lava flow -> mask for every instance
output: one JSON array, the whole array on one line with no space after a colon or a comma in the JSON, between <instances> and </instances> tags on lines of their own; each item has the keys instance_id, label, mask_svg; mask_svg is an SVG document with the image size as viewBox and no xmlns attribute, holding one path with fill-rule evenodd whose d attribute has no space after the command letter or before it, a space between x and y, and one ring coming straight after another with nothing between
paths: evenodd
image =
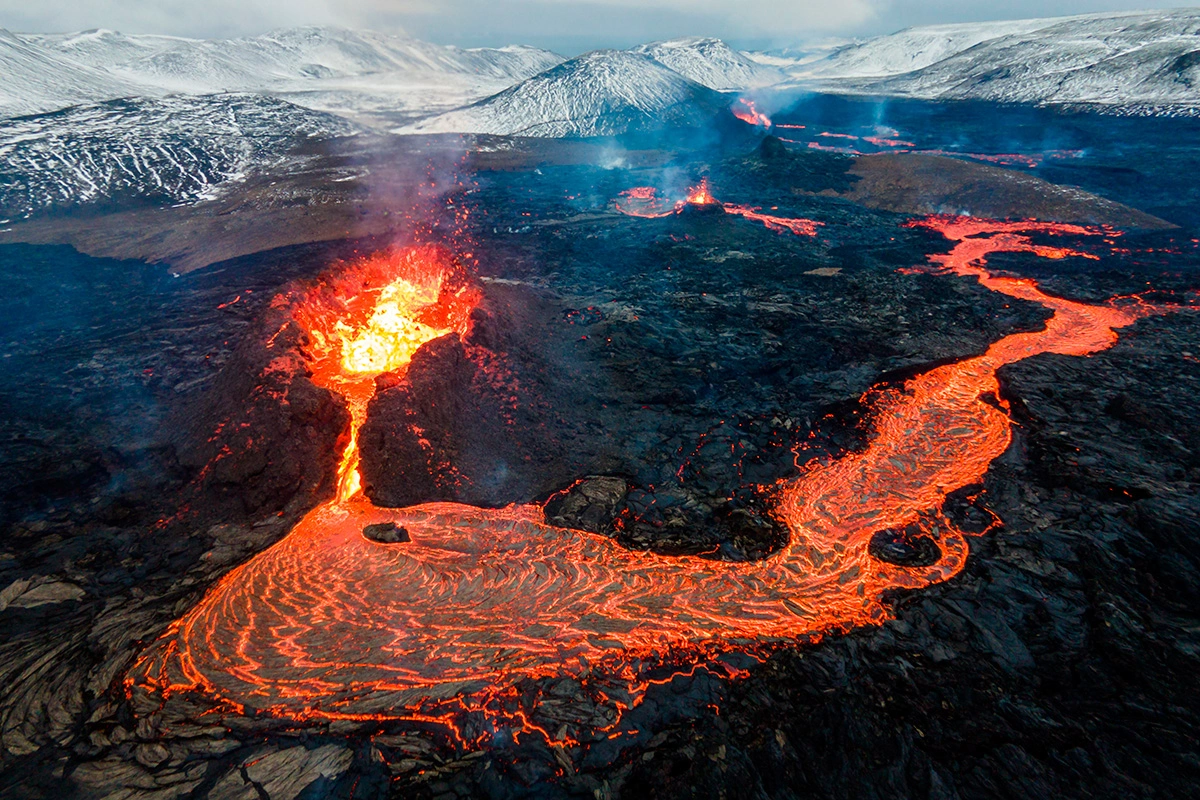
<instances>
[{"instance_id":1,"label":"lava flow","mask_svg":"<svg viewBox=\"0 0 1200 800\"><path fill-rule=\"evenodd\" d=\"M754 101L744 98L739 98L731 109L732 112L736 118L746 123L757 127L772 128L772 121L769 116L758 110Z\"/></svg>"},{"instance_id":2,"label":"lava flow","mask_svg":"<svg viewBox=\"0 0 1200 800\"><path fill-rule=\"evenodd\" d=\"M762 213L761 209L753 206L721 202L714 197L706 178L690 190L685 198L669 206L664 199L659 197L654 187L636 187L622 192L614 205L618 211L629 216L648 218L663 218L695 209L716 209L760 223L772 231L789 231L797 235L815 236L822 223L802 218L790 218Z\"/></svg>"},{"instance_id":3,"label":"lava flow","mask_svg":"<svg viewBox=\"0 0 1200 800\"><path fill-rule=\"evenodd\" d=\"M760 562L735 563L626 550L605 536L548 526L536 505L491 509L441 502L400 509L376 508L346 482L337 499L311 511L284 540L227 575L138 663L129 686L163 693L192 690L234 705L243 712L260 711L291 719L436 719L448 725L463 710L539 731L519 705L495 703L523 679L609 672L627 681L635 701L641 662L701 664L722 651L752 652L768 643L792 642L887 619L886 592L944 581L961 570L968 552L964 535L939 512L949 492L978 483L1012 438L996 375L998 368L1044 352L1082 356L1111 347L1120 330L1157 310L1143 302L1088 304L1046 295L1033 280L991 274L984 261L993 252L1023 252L1054 259L1079 253L1032 243L1029 233L1097 235L1100 230L1044 223L1005 223L937 217L918 222L956 242L950 254L931 257L930 270L975 278L985 288L1044 306L1054 313L1042 330L1005 336L980 355L930 370L895 388L868 393L874 432L865 448L828 463L810 464L777 487L775 512L791 532L787 547ZM469 303L435 271L393 282L352 281L335 302L305 303L296 315L313 332L315 373L325 384L360 403L371 375L403 367L421 341L465 325ZM875 559L868 550L875 533L916 525L937 542L941 557L931 566L903 567ZM409 540L385 545L364 538L363 527L378 523L402 525ZM418 252L409 267L427 262Z\"/></svg>"}]
</instances>

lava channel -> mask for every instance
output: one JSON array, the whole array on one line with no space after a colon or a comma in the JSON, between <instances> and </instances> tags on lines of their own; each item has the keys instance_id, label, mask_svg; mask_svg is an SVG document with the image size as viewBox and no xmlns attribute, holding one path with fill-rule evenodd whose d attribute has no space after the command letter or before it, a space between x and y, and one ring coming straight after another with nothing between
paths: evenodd
<instances>
[{"instance_id":1,"label":"lava channel","mask_svg":"<svg viewBox=\"0 0 1200 800\"><path fill-rule=\"evenodd\" d=\"M947 494L978 482L1011 442L1011 432L996 376L998 368L1043 353L1084 356L1113 346L1119 330L1159 310L1136 299L1093 305L1047 295L1033 280L993 274L985 268L989 253L1023 252L1053 259L1081 253L1034 244L1028 234L1110 235L1097 229L1033 222L1007 223L937 217L914 223L941 232L956 244L922 269L974 278L987 289L1044 306L1053 313L1042 330L1004 336L981 355L929 370L897 388L874 390L866 396L874 429L865 448L828 463L812 463L773 489L791 540L782 550L759 562L739 563L629 551L605 536L545 525L541 507L527 505L495 510L442 502L395 509L374 507L347 478L337 498L314 509L283 540L226 575L139 660L127 679L130 691L198 691L243 713L262 712L287 719L434 720L447 727L468 710L541 732L517 705L496 702L523 680L607 671L628 684L626 709L646 682L637 665L670 663L681 674L730 651L750 652L888 620L885 593L943 582L962 570L968 551L965 535L940 513ZM464 326L470 299L462 290L450 291L437 270L374 289L358 280L349 299L296 313L314 334L315 374L355 404L374 373L402 368L420 341ZM933 565L909 568L877 560L868 550L875 533L915 526L936 541L940 555ZM391 522L406 529L408 541L384 545L364 538L364 526Z\"/></svg>"}]
</instances>

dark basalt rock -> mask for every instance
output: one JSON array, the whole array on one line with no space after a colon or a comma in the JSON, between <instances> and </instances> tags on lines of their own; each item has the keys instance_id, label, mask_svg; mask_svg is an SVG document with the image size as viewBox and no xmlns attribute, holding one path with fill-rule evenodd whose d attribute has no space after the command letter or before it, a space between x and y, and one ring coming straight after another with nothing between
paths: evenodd
<instances>
[{"instance_id":1,"label":"dark basalt rock","mask_svg":"<svg viewBox=\"0 0 1200 800\"><path fill-rule=\"evenodd\" d=\"M472 313L470 327L461 341L453 334L428 343L418 350L405 374L381 377L360 436L364 490L377 505L402 506L436 499L492 506L543 499L581 476L622 467L615 458L620 449L615 439L633 436L634 421L608 406L585 376L593 367L580 358L580 347L597 327L605 325L603 313L594 308L568 309L523 287L485 286L486 302ZM576 317L589 333L582 336ZM602 380L594 371L590 380Z\"/></svg>"},{"instance_id":2,"label":"dark basalt rock","mask_svg":"<svg viewBox=\"0 0 1200 800\"><path fill-rule=\"evenodd\" d=\"M771 513L770 499L754 490L738 490L730 500L714 509L714 521L730 541L748 544L759 556L783 546L787 542L789 533L785 525Z\"/></svg>"},{"instance_id":3,"label":"dark basalt rock","mask_svg":"<svg viewBox=\"0 0 1200 800\"><path fill-rule=\"evenodd\" d=\"M676 211L676 215L681 218L687 219L696 218L719 217L725 215L726 212L723 204L719 202L699 203L687 202Z\"/></svg>"},{"instance_id":4,"label":"dark basalt rock","mask_svg":"<svg viewBox=\"0 0 1200 800\"><path fill-rule=\"evenodd\" d=\"M1155 416L1141 403L1131 398L1128 394L1118 393L1106 405L1104 409L1105 414L1122 421L1127 422L1144 429L1153 430L1155 423Z\"/></svg>"},{"instance_id":5,"label":"dark basalt rock","mask_svg":"<svg viewBox=\"0 0 1200 800\"><path fill-rule=\"evenodd\" d=\"M625 497L629 487L623 477L591 476L578 481L566 490L552 496L543 509L548 524L600 533L610 532L619 508Z\"/></svg>"},{"instance_id":6,"label":"dark basalt rock","mask_svg":"<svg viewBox=\"0 0 1200 800\"><path fill-rule=\"evenodd\" d=\"M1179 798L1200 796L1196 740L1200 599L1200 441L1196 314L1157 316L1122 331L1116 347L1086 359L1046 354L1005 369L1000 378L1016 421L1013 444L977 487L942 508L957 527L975 534L964 572L943 584L895 594L888 621L730 665L747 673L737 681L704 669L650 687L609 739L610 716L573 679L524 680L513 699L546 731L599 730L576 747L495 736L484 754L466 753L434 727L404 722L326 723L237 714L193 692L130 698L121 681L132 661L227 571L280 539L296 518L273 507L311 507L345 442L345 409L311 390L301 362L263 376L275 357L295 353L296 332L283 329L269 352L255 312L231 305L205 335L141 302L154 325L123 309L134 324L60 348L60 331L10 333L8 381L26 405L80 388L91 451L63 440L36 463L78 459L128 439L105 427L108 396L88 388L103 378L129 387L150 366L164 406L217 391L195 428L206 446L214 423L230 418L206 454L182 453L188 478L227 446L191 510L227 513L238 524L175 523L166 530L81 486L34 514L17 513L0 557L0 594L15 599L0 617L0 795L7 797L546 797ZM849 182L841 155L798 153L778 163L751 152L736 174L713 168L724 198L780 206L827 222L827 243L778 234L734 217L718 225L585 217L561 202L563 181L505 172L479 176L481 279L487 298L462 342L438 340L419 353L409 374L381 376L364 437L364 480L375 501L443 498L496 503L542 499L583 476L621 476L628 487L615 513L608 510L616 489L589 488L571 524L621 521L614 537L631 547L745 559L779 547L765 501L735 486L770 486L808 460L859 448L871 421L856 398L887 372L979 353L1002 335L1043 325L1044 312L991 295L971 281L896 273L947 247L946 242L844 201L795 195ZM1049 292L1103 298L1171 284L1182 296L1197 286L1195 256L1172 254L1149 274L1139 253L1075 265L1014 254L994 262L1015 274L1035 273ZM233 296L234 267L212 274L212 295L173 294L163 309L213 309ZM10 417L3 484L21 476L32 424ZM883 556L910 560L930 546L912 535L880 542ZM289 258L277 260L253 296L274 297ZM89 297L97 309L129 287L114 279ZM101 463L114 484L129 477L133 458ZM605 317L581 326L564 313L593 303ZM175 495L159 492L164 517L181 509ZM48 280L20 258L8 272ZM605 668L589 664L586 682L601 686ZM837 267L837 279L809 271Z\"/></svg>"},{"instance_id":7,"label":"dark basalt rock","mask_svg":"<svg viewBox=\"0 0 1200 800\"><path fill-rule=\"evenodd\" d=\"M376 383L381 389L369 405L369 416L360 433L361 471L365 492L376 503L393 506L406 506L429 500L455 499L452 489L462 468L455 456L468 446L472 422L481 413L470 388L476 371L457 335L451 334L425 344L418 350L403 377Z\"/></svg>"},{"instance_id":8,"label":"dark basalt rock","mask_svg":"<svg viewBox=\"0 0 1200 800\"><path fill-rule=\"evenodd\" d=\"M198 497L192 504L203 507L233 504L248 515L281 511L297 494L307 500L331 491L330 467L337 463L351 421L341 398L311 382L302 351L307 335L280 310L272 309L253 334L245 339L213 381L211 389L181 416L178 448L181 463L201 476L191 489Z\"/></svg>"},{"instance_id":9,"label":"dark basalt rock","mask_svg":"<svg viewBox=\"0 0 1200 800\"><path fill-rule=\"evenodd\" d=\"M885 529L874 534L869 544L868 551L871 556L879 560L896 565L910 567L921 567L935 565L943 554L933 537L914 531L905 530Z\"/></svg>"},{"instance_id":10,"label":"dark basalt rock","mask_svg":"<svg viewBox=\"0 0 1200 800\"><path fill-rule=\"evenodd\" d=\"M623 477L590 475L551 495L544 505L545 520L548 524L612 536L623 545L635 550L650 550L669 555L700 554L743 561L764 556L784 545L789 537L786 527L770 513L768 500L759 491L749 488L736 490L730 498L710 507L678 493L659 493L633 485Z\"/></svg>"},{"instance_id":11,"label":"dark basalt rock","mask_svg":"<svg viewBox=\"0 0 1200 800\"><path fill-rule=\"evenodd\" d=\"M406 543L412 541L407 529L394 522L386 522L367 525L362 530L364 537L372 541L384 544Z\"/></svg>"},{"instance_id":12,"label":"dark basalt rock","mask_svg":"<svg viewBox=\"0 0 1200 800\"><path fill-rule=\"evenodd\" d=\"M596 324L604 320L605 316L602 311L593 306L589 306L581 309L569 309L564 312L564 320L570 324L574 325L587 326Z\"/></svg>"},{"instance_id":13,"label":"dark basalt rock","mask_svg":"<svg viewBox=\"0 0 1200 800\"><path fill-rule=\"evenodd\" d=\"M465 345L493 350L499 349L503 340L503 333L497 329L493 315L481 307L475 307L469 313L470 324L466 335L462 338Z\"/></svg>"},{"instance_id":14,"label":"dark basalt rock","mask_svg":"<svg viewBox=\"0 0 1200 800\"><path fill-rule=\"evenodd\" d=\"M765 161L780 161L790 159L790 154L786 146L778 137L769 135L765 137L759 147L758 154Z\"/></svg>"}]
</instances>

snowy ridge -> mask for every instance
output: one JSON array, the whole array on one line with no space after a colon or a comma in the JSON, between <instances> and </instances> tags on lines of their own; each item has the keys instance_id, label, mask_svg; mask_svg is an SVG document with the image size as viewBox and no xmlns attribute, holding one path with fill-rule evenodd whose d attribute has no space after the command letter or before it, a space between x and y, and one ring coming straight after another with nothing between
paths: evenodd
<instances>
[{"instance_id":1,"label":"snowy ridge","mask_svg":"<svg viewBox=\"0 0 1200 800\"><path fill-rule=\"evenodd\" d=\"M7 121L0 129L0 159L5 179L0 185L0 216L24 218L39 210L101 202L141 200L172 203L193 201L215 196L222 187L286 156L303 137L345 135L355 131L345 120L256 95L227 94L204 96L112 101Z\"/></svg>"},{"instance_id":2,"label":"snowy ridge","mask_svg":"<svg viewBox=\"0 0 1200 800\"><path fill-rule=\"evenodd\" d=\"M968 99L1047 104L1088 104L1165 112L1182 108L1200 109L1200 9L1179 9L1166 11L1099 14L1053 19L915 28L836 51L828 57L788 71L795 77L827 90L914 97L926 99Z\"/></svg>"},{"instance_id":3,"label":"snowy ridge","mask_svg":"<svg viewBox=\"0 0 1200 800\"><path fill-rule=\"evenodd\" d=\"M784 68L790 76L802 78L862 78L885 77L911 72L929 66L984 42L1010 35L1027 33L1058 23L1062 18L1056 18L926 26L902 30L896 33L873 38L865 42L848 44L832 51L824 58L808 64L796 63Z\"/></svg>"},{"instance_id":4,"label":"snowy ridge","mask_svg":"<svg viewBox=\"0 0 1200 800\"><path fill-rule=\"evenodd\" d=\"M33 113L60 108L97 99L137 94L141 88L108 72L65 57L57 57L34 44L4 30L0 30L0 75L4 76L0 84L0 116Z\"/></svg>"},{"instance_id":5,"label":"snowy ridge","mask_svg":"<svg viewBox=\"0 0 1200 800\"><path fill-rule=\"evenodd\" d=\"M687 78L717 91L732 91L761 87L777 83L784 79L784 74L775 68L755 62L734 50L721 40L712 38L685 38L647 44L632 48L631 52L646 55Z\"/></svg>"},{"instance_id":6,"label":"snowy ridge","mask_svg":"<svg viewBox=\"0 0 1200 800\"><path fill-rule=\"evenodd\" d=\"M563 61L558 55L534 48L466 49L439 46L399 36L324 27L282 29L262 36L224 40L199 40L160 36L131 36L104 30L62 35L25 35L0 32L0 65L22 67L5 71L7 87L0 91L0 116L53 111L71 104L135 96L161 96L172 93L207 94L224 91L258 92L286 98L321 110L331 102L342 110L356 111L355 93L366 95L363 104L369 112L387 104L382 96L391 95L393 107L405 107L406 91L412 88L421 104L439 105L436 88L449 98L439 102L444 105L480 98Z\"/></svg>"},{"instance_id":7,"label":"snowy ridge","mask_svg":"<svg viewBox=\"0 0 1200 800\"><path fill-rule=\"evenodd\" d=\"M557 66L483 101L416 124L409 132L459 132L546 137L593 136L614 135L668 125L684 127L704 125L728 102L717 92L687 78L644 55L626 51L604 50L591 52Z\"/></svg>"}]
</instances>

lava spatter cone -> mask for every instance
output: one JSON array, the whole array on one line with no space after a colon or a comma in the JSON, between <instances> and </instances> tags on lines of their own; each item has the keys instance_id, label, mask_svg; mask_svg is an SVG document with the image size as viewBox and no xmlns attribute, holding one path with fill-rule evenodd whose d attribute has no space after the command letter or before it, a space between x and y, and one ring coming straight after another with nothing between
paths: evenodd
<instances>
[{"instance_id":1,"label":"lava spatter cone","mask_svg":"<svg viewBox=\"0 0 1200 800\"><path fill-rule=\"evenodd\" d=\"M725 205L716 199L709 190L708 181L704 180L700 185L690 191L688 196L684 202L680 204L676 210L676 214L683 217L723 215L726 213Z\"/></svg>"}]
</instances>

